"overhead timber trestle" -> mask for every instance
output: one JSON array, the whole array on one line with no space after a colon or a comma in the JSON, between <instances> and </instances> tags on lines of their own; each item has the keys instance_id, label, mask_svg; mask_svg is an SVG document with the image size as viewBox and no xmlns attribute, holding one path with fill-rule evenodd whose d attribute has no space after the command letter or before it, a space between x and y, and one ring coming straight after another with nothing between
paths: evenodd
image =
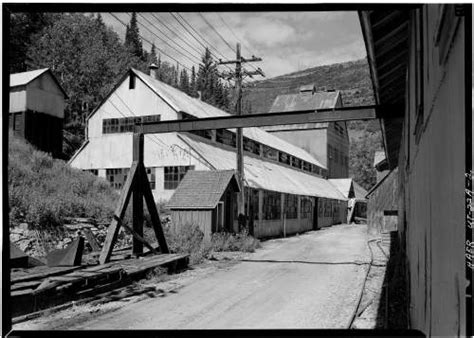
<instances>
[{"instance_id":1,"label":"overhead timber trestle","mask_svg":"<svg viewBox=\"0 0 474 338\"><path fill-rule=\"evenodd\" d=\"M133 236L132 253L137 256L143 253L143 246L147 247L153 253L159 253L143 237L143 198L149 211L152 224L159 247L160 253L169 253L169 251L157 208L152 194L144 165L144 134L175 132L182 132L198 130L240 128L309 123L360 120L367 120L381 118L396 118L403 116L404 108L397 105L373 105L358 107L350 107L292 112L270 113L249 115L216 117L191 120L167 121L137 124L133 136L133 160L129 174L122 190L117 208L107 232L106 240L103 246L99 260L101 264L107 263L110 259L118 234L120 226L124 226ZM132 198L133 222L132 227L122 223L130 198Z\"/></svg>"}]
</instances>

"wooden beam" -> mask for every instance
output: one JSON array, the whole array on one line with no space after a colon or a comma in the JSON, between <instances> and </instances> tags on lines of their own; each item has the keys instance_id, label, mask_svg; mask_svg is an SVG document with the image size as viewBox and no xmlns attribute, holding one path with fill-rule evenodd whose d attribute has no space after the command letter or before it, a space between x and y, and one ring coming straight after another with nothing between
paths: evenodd
<instances>
[{"instance_id":1,"label":"wooden beam","mask_svg":"<svg viewBox=\"0 0 474 338\"><path fill-rule=\"evenodd\" d=\"M114 217L107 231L107 235L103 246L99 260L100 264L104 264L109 261L112 253L113 247L116 241L121 221L125 215L126 209L132 193L133 185L136 179L135 175L137 170L138 164L137 162L133 162L123 189L121 193L118 206L114 214Z\"/></svg>"},{"instance_id":2,"label":"wooden beam","mask_svg":"<svg viewBox=\"0 0 474 338\"><path fill-rule=\"evenodd\" d=\"M132 157L133 161L138 163L138 169L136 172L136 184L133 185L132 206L133 230L136 233L140 236L143 236L143 224L144 220L143 205L142 181L141 176L147 174L143 166L144 150L144 137L142 133L135 133L133 136L133 150ZM136 256L143 254L143 243L138 236L134 236L132 244L132 253Z\"/></svg>"},{"instance_id":3,"label":"wooden beam","mask_svg":"<svg viewBox=\"0 0 474 338\"><path fill-rule=\"evenodd\" d=\"M191 120L176 120L147 123L137 126L144 134L153 133L184 132L198 130L220 129L241 128L267 126L277 125L296 124L358 120L368 120L376 118L376 109L381 107L373 106L351 107L344 107L332 109L309 110L303 111L283 112L235 116L234 115L228 116L195 119Z\"/></svg>"},{"instance_id":4,"label":"wooden beam","mask_svg":"<svg viewBox=\"0 0 474 338\"><path fill-rule=\"evenodd\" d=\"M158 241L160 248L161 253L170 253L163 230L161 222L159 215L150 187L148 180L146 175L142 175L143 194L150 216L155 235Z\"/></svg>"},{"instance_id":5,"label":"wooden beam","mask_svg":"<svg viewBox=\"0 0 474 338\"><path fill-rule=\"evenodd\" d=\"M136 240L140 242L148 248L152 253L157 254L159 253L146 241L146 240L131 227L125 224L122 224L122 226L128 230Z\"/></svg>"}]
</instances>

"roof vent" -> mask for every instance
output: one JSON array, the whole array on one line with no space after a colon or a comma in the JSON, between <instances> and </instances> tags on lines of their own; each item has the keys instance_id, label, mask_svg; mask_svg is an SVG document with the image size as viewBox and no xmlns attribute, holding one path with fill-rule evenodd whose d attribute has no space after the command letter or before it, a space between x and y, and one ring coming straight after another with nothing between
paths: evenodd
<instances>
[{"instance_id":1,"label":"roof vent","mask_svg":"<svg viewBox=\"0 0 474 338\"><path fill-rule=\"evenodd\" d=\"M303 94L314 94L316 88L314 84L310 84L308 85L304 85L300 87L300 93Z\"/></svg>"},{"instance_id":2,"label":"roof vent","mask_svg":"<svg viewBox=\"0 0 474 338\"><path fill-rule=\"evenodd\" d=\"M149 73L152 78L157 79L157 70L160 68L154 63L152 63L149 67Z\"/></svg>"}]
</instances>

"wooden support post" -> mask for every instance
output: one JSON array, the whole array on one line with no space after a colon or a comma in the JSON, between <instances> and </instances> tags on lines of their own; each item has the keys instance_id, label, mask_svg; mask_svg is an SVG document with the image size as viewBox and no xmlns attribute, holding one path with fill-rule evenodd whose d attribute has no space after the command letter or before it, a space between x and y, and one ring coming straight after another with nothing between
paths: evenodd
<instances>
[{"instance_id":1,"label":"wooden support post","mask_svg":"<svg viewBox=\"0 0 474 338\"><path fill-rule=\"evenodd\" d=\"M138 169L136 173L136 180L133 189L133 201L132 205L133 225L133 231L141 237L143 237L143 224L144 220L143 209L143 195L142 191L143 189L141 176L146 173L143 162L144 152L144 137L142 133L134 133L133 138L133 162L137 163ZM143 254L143 243L134 235L132 247L132 254L136 256Z\"/></svg>"},{"instance_id":2,"label":"wooden support post","mask_svg":"<svg viewBox=\"0 0 474 338\"><path fill-rule=\"evenodd\" d=\"M160 248L161 253L170 253L164 234L161 222L152 193L150 187L147 176L142 176L142 180L144 188L143 191L145 200L150 216L155 235L158 241Z\"/></svg>"},{"instance_id":3,"label":"wooden support post","mask_svg":"<svg viewBox=\"0 0 474 338\"><path fill-rule=\"evenodd\" d=\"M132 193L133 184L136 179L137 163L134 162L131 167L131 168L120 197L118 206L116 210L111 224L108 229L107 234L102 250L99 260L100 264L104 264L109 261L112 253L113 247L116 241L121 221L125 215L126 209Z\"/></svg>"}]
</instances>

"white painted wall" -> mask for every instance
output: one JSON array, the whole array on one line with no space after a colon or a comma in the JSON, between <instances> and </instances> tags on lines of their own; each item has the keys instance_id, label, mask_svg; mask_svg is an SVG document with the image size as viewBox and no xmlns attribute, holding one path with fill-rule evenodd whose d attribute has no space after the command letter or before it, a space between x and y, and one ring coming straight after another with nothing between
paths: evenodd
<instances>
[{"instance_id":1,"label":"white painted wall","mask_svg":"<svg viewBox=\"0 0 474 338\"><path fill-rule=\"evenodd\" d=\"M151 115L161 115L161 120L169 120L178 118L177 113L163 100L150 89L140 78L136 77L135 89L129 89L129 75L122 83L107 99L90 118L88 121L88 138L90 139L98 137L102 137L102 120L109 118L118 118Z\"/></svg>"},{"instance_id":2,"label":"white painted wall","mask_svg":"<svg viewBox=\"0 0 474 338\"><path fill-rule=\"evenodd\" d=\"M10 93L9 96L10 100L9 105L9 111L10 113L21 112L26 111L26 87L24 86L18 86L20 87L15 87L10 89Z\"/></svg>"}]
</instances>

